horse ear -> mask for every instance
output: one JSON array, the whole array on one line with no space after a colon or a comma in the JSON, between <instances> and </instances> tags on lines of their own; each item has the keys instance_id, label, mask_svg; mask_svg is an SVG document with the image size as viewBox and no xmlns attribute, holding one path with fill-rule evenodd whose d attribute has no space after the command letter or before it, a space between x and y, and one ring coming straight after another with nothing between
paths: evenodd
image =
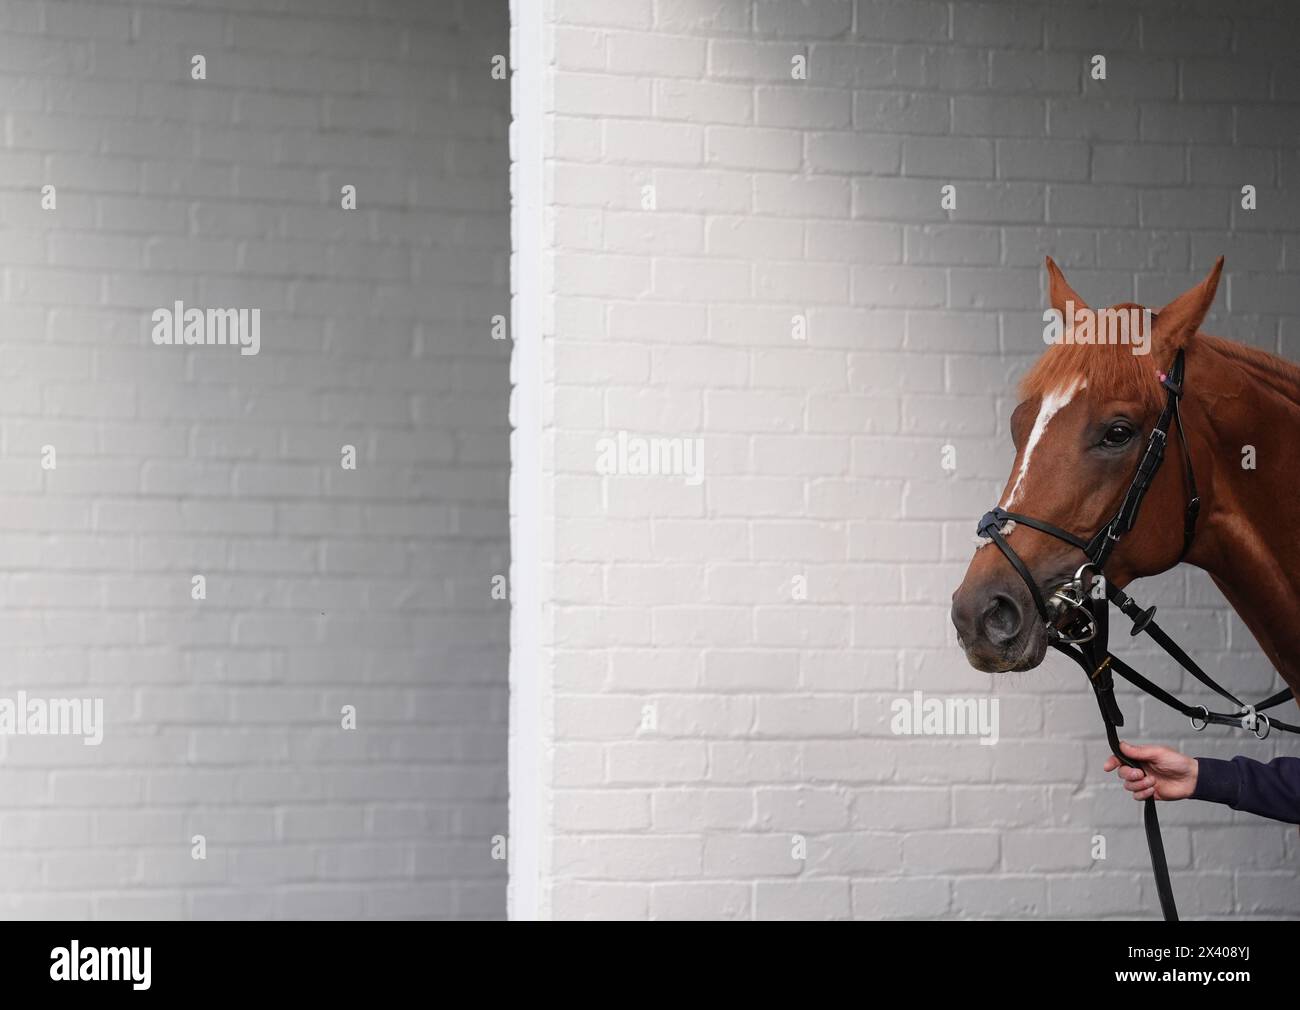
<instances>
[{"instance_id":1,"label":"horse ear","mask_svg":"<svg viewBox=\"0 0 1300 1010\"><path fill-rule=\"evenodd\" d=\"M1045 261L1049 279L1049 300L1052 307L1062 314L1068 325L1073 323L1073 314L1067 310L1066 301L1072 302L1074 310L1087 307L1086 303L1070 286L1065 279L1062 272L1049 255Z\"/></svg>"},{"instance_id":2,"label":"horse ear","mask_svg":"<svg viewBox=\"0 0 1300 1010\"><path fill-rule=\"evenodd\" d=\"M1154 328L1160 340L1173 346L1182 346L1196 333L1213 303L1225 258L1220 256L1207 277L1201 282L1176 298L1158 312L1154 318Z\"/></svg>"}]
</instances>

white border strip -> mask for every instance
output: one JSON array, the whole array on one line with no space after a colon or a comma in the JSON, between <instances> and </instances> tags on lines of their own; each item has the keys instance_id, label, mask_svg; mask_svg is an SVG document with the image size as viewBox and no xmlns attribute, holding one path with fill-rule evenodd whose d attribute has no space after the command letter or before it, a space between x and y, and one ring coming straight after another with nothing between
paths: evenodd
<instances>
[{"instance_id":1,"label":"white border strip","mask_svg":"<svg viewBox=\"0 0 1300 1010\"><path fill-rule=\"evenodd\" d=\"M543 309L543 14L540 0L511 0L511 210L512 354L510 515L511 539L510 587L511 611L509 737L509 877L506 914L515 921L543 918L542 870L543 798L546 765L543 746L541 550L542 542L541 445L541 349Z\"/></svg>"}]
</instances>

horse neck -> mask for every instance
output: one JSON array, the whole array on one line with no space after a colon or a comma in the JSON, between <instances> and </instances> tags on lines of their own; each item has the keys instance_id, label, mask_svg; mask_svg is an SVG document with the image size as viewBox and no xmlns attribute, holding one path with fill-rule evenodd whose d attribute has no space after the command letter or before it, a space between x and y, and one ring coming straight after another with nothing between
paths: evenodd
<instances>
[{"instance_id":1,"label":"horse neck","mask_svg":"<svg viewBox=\"0 0 1300 1010\"><path fill-rule=\"evenodd\" d=\"M1300 698L1300 506L1295 493L1296 474L1300 472L1300 375L1288 367L1234 354L1226 341L1198 339L1187 360L1187 393L1182 408L1202 498L1202 513L1188 561L1207 571L1259 643L1270 661ZM1246 468L1248 446L1253 447L1255 469Z\"/></svg>"}]
</instances>

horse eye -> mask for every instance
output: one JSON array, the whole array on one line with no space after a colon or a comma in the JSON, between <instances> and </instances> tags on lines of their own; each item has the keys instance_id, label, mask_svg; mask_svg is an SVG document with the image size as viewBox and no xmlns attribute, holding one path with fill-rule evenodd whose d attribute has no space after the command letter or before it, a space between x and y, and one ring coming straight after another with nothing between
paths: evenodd
<instances>
[{"instance_id":1,"label":"horse eye","mask_svg":"<svg viewBox=\"0 0 1300 1010\"><path fill-rule=\"evenodd\" d=\"M1108 428L1103 439L1103 444L1110 447L1118 447L1126 444L1134 435L1133 429L1126 424L1116 423Z\"/></svg>"}]
</instances>

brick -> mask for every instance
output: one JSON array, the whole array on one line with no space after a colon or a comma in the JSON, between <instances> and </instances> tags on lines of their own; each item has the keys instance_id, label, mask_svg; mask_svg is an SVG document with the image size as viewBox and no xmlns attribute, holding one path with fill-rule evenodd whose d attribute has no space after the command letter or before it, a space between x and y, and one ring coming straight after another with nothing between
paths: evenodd
<instances>
[{"instance_id":1,"label":"brick","mask_svg":"<svg viewBox=\"0 0 1300 1010\"><path fill-rule=\"evenodd\" d=\"M712 126L707 128L705 139L705 162L713 167L793 171L801 165L803 157L803 140L800 131L747 127Z\"/></svg>"},{"instance_id":2,"label":"brick","mask_svg":"<svg viewBox=\"0 0 1300 1010\"><path fill-rule=\"evenodd\" d=\"M754 14L756 31L760 34L773 34L800 38L835 37L847 32L853 23L853 9L852 0L807 0L796 7L792 7L781 0L758 0Z\"/></svg>"},{"instance_id":3,"label":"brick","mask_svg":"<svg viewBox=\"0 0 1300 1010\"><path fill-rule=\"evenodd\" d=\"M648 115L651 108L651 89L649 81L635 78L568 72L558 72L555 81L555 111L568 115L615 116Z\"/></svg>"},{"instance_id":4,"label":"brick","mask_svg":"<svg viewBox=\"0 0 1300 1010\"><path fill-rule=\"evenodd\" d=\"M1054 53L1031 53L999 48L991 53L990 83L992 91L1009 94L1079 94L1081 79L1087 72L1087 66L1081 61L1065 59Z\"/></svg>"},{"instance_id":5,"label":"brick","mask_svg":"<svg viewBox=\"0 0 1300 1010\"><path fill-rule=\"evenodd\" d=\"M749 885L708 882L702 883L656 883L651 894L649 916L656 920L682 921L691 920L747 920L753 912Z\"/></svg>"},{"instance_id":6,"label":"brick","mask_svg":"<svg viewBox=\"0 0 1300 1010\"><path fill-rule=\"evenodd\" d=\"M613 253L645 253L658 252L674 254L690 254L704 251L703 219L697 216L659 212L645 212L635 213L609 212L604 217L604 247Z\"/></svg>"},{"instance_id":7,"label":"brick","mask_svg":"<svg viewBox=\"0 0 1300 1010\"><path fill-rule=\"evenodd\" d=\"M694 78L702 75L705 67L706 45L703 40L642 33L611 32L608 36L607 48L609 69L616 74L645 75L660 78L675 77Z\"/></svg>"},{"instance_id":8,"label":"brick","mask_svg":"<svg viewBox=\"0 0 1300 1010\"><path fill-rule=\"evenodd\" d=\"M654 111L656 118L708 123L743 124L752 122L754 101L751 89L745 86L707 81L662 80L654 82L653 93Z\"/></svg>"},{"instance_id":9,"label":"brick","mask_svg":"<svg viewBox=\"0 0 1300 1010\"><path fill-rule=\"evenodd\" d=\"M875 306L889 306L942 307L945 303L947 286L944 272L932 268L916 267L864 267L853 269L853 300L855 304Z\"/></svg>"},{"instance_id":10,"label":"brick","mask_svg":"<svg viewBox=\"0 0 1300 1010\"><path fill-rule=\"evenodd\" d=\"M641 30L649 28L652 22L652 0L632 0L615 11L598 0L559 0L556 6L555 17L559 23L600 25Z\"/></svg>"},{"instance_id":11,"label":"brick","mask_svg":"<svg viewBox=\"0 0 1300 1010\"><path fill-rule=\"evenodd\" d=\"M850 900L847 881L829 881L802 880L795 882L762 882L756 885L755 902L755 918L762 920L821 920L849 918Z\"/></svg>"},{"instance_id":12,"label":"brick","mask_svg":"<svg viewBox=\"0 0 1300 1010\"><path fill-rule=\"evenodd\" d=\"M949 18L947 5L933 0L857 0L856 32L860 37L873 41L905 42L910 41L934 42L948 37Z\"/></svg>"},{"instance_id":13,"label":"brick","mask_svg":"<svg viewBox=\"0 0 1300 1010\"><path fill-rule=\"evenodd\" d=\"M949 909L951 885L942 877L923 878L903 877L852 881L852 907L855 918L870 919L918 918L942 918Z\"/></svg>"},{"instance_id":14,"label":"brick","mask_svg":"<svg viewBox=\"0 0 1300 1010\"><path fill-rule=\"evenodd\" d=\"M758 88L756 94L756 123L763 127L790 127L832 129L848 126L853 116L853 96L847 92L830 89L816 88L803 82L786 86L765 85Z\"/></svg>"},{"instance_id":15,"label":"brick","mask_svg":"<svg viewBox=\"0 0 1300 1010\"><path fill-rule=\"evenodd\" d=\"M1130 141L1138 138L1138 108L1132 102L1101 100L1091 97L1082 99L1052 96L1047 103L1048 136L1060 138L1113 141Z\"/></svg>"},{"instance_id":16,"label":"brick","mask_svg":"<svg viewBox=\"0 0 1300 1010\"><path fill-rule=\"evenodd\" d=\"M994 165L993 148L991 141L959 138L906 137L903 146L903 172L910 177L932 177L948 179L992 178Z\"/></svg>"},{"instance_id":17,"label":"brick","mask_svg":"<svg viewBox=\"0 0 1300 1010\"><path fill-rule=\"evenodd\" d=\"M853 95L853 126L871 132L888 132L934 134L945 134L951 132L953 124L948 99L922 93L904 94L882 91L855 91Z\"/></svg>"},{"instance_id":18,"label":"brick","mask_svg":"<svg viewBox=\"0 0 1300 1010\"><path fill-rule=\"evenodd\" d=\"M1138 215L1138 196L1131 190L1114 186L1077 186L1062 184L1049 187L1047 204L1049 219L1055 224L1085 224L1096 225L1103 222L1112 225L1136 225Z\"/></svg>"},{"instance_id":19,"label":"brick","mask_svg":"<svg viewBox=\"0 0 1300 1010\"><path fill-rule=\"evenodd\" d=\"M795 56L807 58L806 46L800 43L778 42L758 42L747 40L714 39L709 43L708 58L709 77L720 79L755 80L788 83L794 80L792 73Z\"/></svg>"},{"instance_id":20,"label":"brick","mask_svg":"<svg viewBox=\"0 0 1300 1010\"><path fill-rule=\"evenodd\" d=\"M885 175L896 173L900 167L902 145L901 138L884 135L862 135L855 132L814 132L806 135L805 156L810 167L820 173L878 174Z\"/></svg>"},{"instance_id":21,"label":"brick","mask_svg":"<svg viewBox=\"0 0 1300 1010\"><path fill-rule=\"evenodd\" d=\"M1110 145L1098 144L1093 146L1092 179L1100 183L1129 183L1139 185L1175 185L1185 181L1184 152L1181 147L1144 145L1139 149L1128 145Z\"/></svg>"},{"instance_id":22,"label":"brick","mask_svg":"<svg viewBox=\"0 0 1300 1010\"><path fill-rule=\"evenodd\" d=\"M627 162L637 164L700 164L703 153L703 131L699 127L680 124L658 124L652 125L619 121L606 121L605 126L605 157L612 162Z\"/></svg>"},{"instance_id":23,"label":"brick","mask_svg":"<svg viewBox=\"0 0 1300 1010\"><path fill-rule=\"evenodd\" d=\"M952 133L982 137L1043 137L1047 132L1047 110L1045 101L1037 98L968 95L954 97L951 103Z\"/></svg>"},{"instance_id":24,"label":"brick","mask_svg":"<svg viewBox=\"0 0 1300 1010\"><path fill-rule=\"evenodd\" d=\"M997 229L964 225L927 225L907 228L905 234L907 262L918 264L956 264L967 265L996 263L1000 257L1000 237Z\"/></svg>"},{"instance_id":25,"label":"brick","mask_svg":"<svg viewBox=\"0 0 1300 1010\"><path fill-rule=\"evenodd\" d=\"M1102 8L1048 8L1044 14L1044 21L1046 42L1051 49L1072 51L1083 50L1090 54L1115 51L1132 53L1139 49L1141 38L1139 10L1109 7ZM1170 22L1167 18L1162 28Z\"/></svg>"},{"instance_id":26,"label":"brick","mask_svg":"<svg viewBox=\"0 0 1300 1010\"><path fill-rule=\"evenodd\" d=\"M1064 140L1029 140L1003 139L996 142L997 177L1002 179L1019 180L1078 181L1086 179L1089 172L1089 147L1086 143Z\"/></svg>"},{"instance_id":27,"label":"brick","mask_svg":"<svg viewBox=\"0 0 1300 1010\"><path fill-rule=\"evenodd\" d=\"M1183 77L1183 98L1198 102L1216 103L1240 101L1247 102L1261 99L1269 94L1269 65L1264 62L1227 58L1194 56L1182 59Z\"/></svg>"},{"instance_id":28,"label":"brick","mask_svg":"<svg viewBox=\"0 0 1300 1010\"><path fill-rule=\"evenodd\" d=\"M955 41L965 45L1036 48L1042 41L1044 14L1038 10L983 3L970 3L954 10L952 35Z\"/></svg>"},{"instance_id":29,"label":"brick","mask_svg":"<svg viewBox=\"0 0 1300 1010\"><path fill-rule=\"evenodd\" d=\"M791 260L798 259L803 255L805 227L801 221L747 216L729 216L711 215L706 225L705 246L710 254L731 257L741 257L761 252L769 257Z\"/></svg>"}]
</instances>

